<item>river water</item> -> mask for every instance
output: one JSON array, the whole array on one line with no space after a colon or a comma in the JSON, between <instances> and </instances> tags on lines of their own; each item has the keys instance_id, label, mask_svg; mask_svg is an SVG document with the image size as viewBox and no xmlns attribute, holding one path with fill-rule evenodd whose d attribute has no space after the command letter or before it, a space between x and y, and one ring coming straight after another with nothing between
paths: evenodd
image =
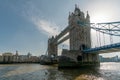
<instances>
[{"instance_id":1,"label":"river water","mask_svg":"<svg viewBox=\"0 0 120 80\"><path fill-rule=\"evenodd\" d=\"M0 65L0 80L120 80L120 63L114 63L108 62L110 63L101 63L99 68L97 69L60 69L60 70L55 66L46 66L38 64L12 64Z\"/></svg>"}]
</instances>

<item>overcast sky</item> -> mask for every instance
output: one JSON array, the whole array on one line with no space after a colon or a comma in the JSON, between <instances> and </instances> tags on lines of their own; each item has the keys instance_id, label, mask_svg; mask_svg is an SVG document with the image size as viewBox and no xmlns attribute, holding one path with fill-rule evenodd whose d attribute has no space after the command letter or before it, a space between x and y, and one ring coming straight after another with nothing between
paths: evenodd
<instances>
[{"instance_id":1,"label":"overcast sky","mask_svg":"<svg viewBox=\"0 0 120 80\"><path fill-rule=\"evenodd\" d=\"M69 12L73 12L75 7L75 4L77 4L82 11L86 13L86 11L88 11L90 15L91 22L103 22L120 21L120 11L119 7L120 0L0 0L0 53L6 52L10 52L15 53L16 50L20 51L19 52L19 54L26 54L29 52L30 52L34 55L40 55L45 53L47 48L47 39L53 35L59 34L59 32L63 30L68 24L68 18ZM109 56L112 54L106 54ZM114 54L115 55L118 53Z\"/></svg>"}]
</instances>

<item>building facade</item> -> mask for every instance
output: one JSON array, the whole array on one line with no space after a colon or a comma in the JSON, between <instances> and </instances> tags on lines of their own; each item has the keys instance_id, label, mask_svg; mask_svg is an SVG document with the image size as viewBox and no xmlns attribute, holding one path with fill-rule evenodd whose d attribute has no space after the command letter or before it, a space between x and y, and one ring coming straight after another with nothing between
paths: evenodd
<instances>
[{"instance_id":1,"label":"building facade","mask_svg":"<svg viewBox=\"0 0 120 80\"><path fill-rule=\"evenodd\" d=\"M13 54L9 52L5 53L2 54L3 60L3 62L8 63L12 63L13 61Z\"/></svg>"},{"instance_id":2,"label":"building facade","mask_svg":"<svg viewBox=\"0 0 120 80\"><path fill-rule=\"evenodd\" d=\"M33 55L29 53L26 55L19 55L17 50L15 54L8 52L4 53L1 55L0 56L0 63L27 63L34 62L32 63L37 62L37 63L40 62L40 57L35 56L31 56Z\"/></svg>"}]
</instances>

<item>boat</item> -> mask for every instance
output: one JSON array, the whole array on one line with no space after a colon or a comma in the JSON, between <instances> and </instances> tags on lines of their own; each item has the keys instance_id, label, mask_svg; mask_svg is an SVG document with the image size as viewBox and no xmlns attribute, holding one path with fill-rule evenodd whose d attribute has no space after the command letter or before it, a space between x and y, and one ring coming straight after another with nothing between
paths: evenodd
<instances>
[{"instance_id":1,"label":"boat","mask_svg":"<svg viewBox=\"0 0 120 80\"><path fill-rule=\"evenodd\" d=\"M45 55L41 55L40 60L40 64L44 65L48 65L53 64L52 62L52 58L49 56Z\"/></svg>"},{"instance_id":2,"label":"boat","mask_svg":"<svg viewBox=\"0 0 120 80\"><path fill-rule=\"evenodd\" d=\"M43 65L48 65L57 64L58 62L57 57L55 57L51 55L52 56L45 55L41 55L40 60L40 64Z\"/></svg>"}]
</instances>

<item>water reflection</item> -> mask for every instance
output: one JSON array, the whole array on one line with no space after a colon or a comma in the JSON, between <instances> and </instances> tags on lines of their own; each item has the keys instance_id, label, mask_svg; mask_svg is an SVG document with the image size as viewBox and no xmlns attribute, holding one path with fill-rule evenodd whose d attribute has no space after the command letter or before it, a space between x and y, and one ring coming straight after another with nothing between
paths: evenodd
<instances>
[{"instance_id":1,"label":"water reflection","mask_svg":"<svg viewBox=\"0 0 120 80\"><path fill-rule=\"evenodd\" d=\"M100 73L101 73L103 77L105 77L106 80L120 80L120 75L119 77L120 73L120 63L113 62L110 62L106 63L102 63L100 69Z\"/></svg>"},{"instance_id":2,"label":"water reflection","mask_svg":"<svg viewBox=\"0 0 120 80\"><path fill-rule=\"evenodd\" d=\"M71 76L71 80L96 80L97 78L97 80L101 79L102 80L102 79L100 75L99 70L98 68L88 68L90 69L86 68L81 68L77 69L65 70L62 70L62 71L66 77L67 76L69 75L70 78ZM69 79L68 78L68 80L69 80Z\"/></svg>"},{"instance_id":3,"label":"water reflection","mask_svg":"<svg viewBox=\"0 0 120 80\"><path fill-rule=\"evenodd\" d=\"M45 66L38 64L23 64L7 65L0 65L0 80L120 80L120 68L119 70L120 66L120 63L101 63L101 64L100 68L88 68L72 69L57 69L57 67L53 66Z\"/></svg>"}]
</instances>

